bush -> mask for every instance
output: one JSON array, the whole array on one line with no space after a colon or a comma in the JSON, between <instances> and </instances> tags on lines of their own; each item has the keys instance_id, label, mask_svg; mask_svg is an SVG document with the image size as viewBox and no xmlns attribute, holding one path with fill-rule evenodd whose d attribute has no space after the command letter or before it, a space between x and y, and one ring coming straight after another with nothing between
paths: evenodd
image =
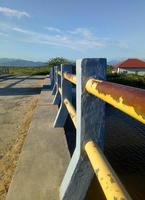
<instances>
[{"instance_id":1,"label":"bush","mask_svg":"<svg viewBox=\"0 0 145 200\"><path fill-rule=\"evenodd\" d=\"M113 82L117 83L131 86L145 89L145 76L141 76L133 74L108 74L107 76L107 80Z\"/></svg>"}]
</instances>

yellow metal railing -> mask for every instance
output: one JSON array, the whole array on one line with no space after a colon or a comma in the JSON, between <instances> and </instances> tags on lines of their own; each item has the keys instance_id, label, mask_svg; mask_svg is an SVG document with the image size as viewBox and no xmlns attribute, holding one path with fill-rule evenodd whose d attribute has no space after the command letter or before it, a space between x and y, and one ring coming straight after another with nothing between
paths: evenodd
<instances>
[{"instance_id":1,"label":"yellow metal railing","mask_svg":"<svg viewBox=\"0 0 145 200\"><path fill-rule=\"evenodd\" d=\"M87 92L97 97L129 115L141 122L145 124L145 91L141 89L131 87L100 80L93 79L89 79L86 83L85 87ZM95 144L91 139L84 146L85 150L90 161L93 169L98 179L104 193L107 199L108 200L112 200L116 199L123 200L131 200L131 198L121 183L114 171L105 157L99 146ZM77 120L76 112L73 106L69 101L69 100L65 98L64 103L76 128L76 118ZM64 72L63 76L64 78L74 84L78 83L77 82L76 75ZM62 74L58 72L60 76Z\"/></svg>"},{"instance_id":2,"label":"yellow metal railing","mask_svg":"<svg viewBox=\"0 0 145 200\"><path fill-rule=\"evenodd\" d=\"M105 157L101 150L93 141L90 141L85 144L85 150L91 163L93 169L103 190L105 195L108 200L120 199L125 200L131 200L130 196L128 194L121 183L117 176ZM64 99L64 103L73 122L75 127L76 127L76 121L77 115L76 117L76 112L73 106L69 101L68 99Z\"/></svg>"},{"instance_id":3,"label":"yellow metal railing","mask_svg":"<svg viewBox=\"0 0 145 200\"><path fill-rule=\"evenodd\" d=\"M94 79L89 79L86 84L86 88L87 92L101 99L111 105L127 114L136 119L144 124L145 124L145 90L133 87L122 85L105 81L98 80ZM68 73L64 73L63 75L65 79L69 81L74 84L76 84L77 80L75 75Z\"/></svg>"},{"instance_id":4,"label":"yellow metal railing","mask_svg":"<svg viewBox=\"0 0 145 200\"><path fill-rule=\"evenodd\" d=\"M64 74L63 72L63 77L67 80L74 84L76 84L77 81L76 76L76 75L66 72ZM57 72L59 76L61 76L61 72L59 71Z\"/></svg>"},{"instance_id":5,"label":"yellow metal railing","mask_svg":"<svg viewBox=\"0 0 145 200\"><path fill-rule=\"evenodd\" d=\"M64 101L64 103L68 111L68 113L69 113L75 127L76 127L76 112L73 106L69 101L69 100L65 98Z\"/></svg>"},{"instance_id":6,"label":"yellow metal railing","mask_svg":"<svg viewBox=\"0 0 145 200\"><path fill-rule=\"evenodd\" d=\"M101 99L127 114L136 119L144 124L145 124L145 90L144 90L137 88L127 86L113 83L105 81L95 80L96 79L91 79L87 81L86 85L86 89L88 92L89 93Z\"/></svg>"},{"instance_id":7,"label":"yellow metal railing","mask_svg":"<svg viewBox=\"0 0 145 200\"><path fill-rule=\"evenodd\" d=\"M61 96L62 94L62 90L59 86L58 90L60 94Z\"/></svg>"},{"instance_id":8,"label":"yellow metal railing","mask_svg":"<svg viewBox=\"0 0 145 200\"><path fill-rule=\"evenodd\" d=\"M88 141L85 146L85 150L87 153L89 159L96 175L104 193L107 199L108 200L127 200L131 200L130 196L128 194L125 190L123 186L118 178L115 173L113 169L108 162L104 155L100 149L93 141Z\"/></svg>"},{"instance_id":9,"label":"yellow metal railing","mask_svg":"<svg viewBox=\"0 0 145 200\"><path fill-rule=\"evenodd\" d=\"M57 74L61 76L61 72L60 71L56 72L59 73Z\"/></svg>"},{"instance_id":10,"label":"yellow metal railing","mask_svg":"<svg viewBox=\"0 0 145 200\"><path fill-rule=\"evenodd\" d=\"M64 78L74 84L78 83L77 82L76 75L75 75L65 72L63 75Z\"/></svg>"}]
</instances>

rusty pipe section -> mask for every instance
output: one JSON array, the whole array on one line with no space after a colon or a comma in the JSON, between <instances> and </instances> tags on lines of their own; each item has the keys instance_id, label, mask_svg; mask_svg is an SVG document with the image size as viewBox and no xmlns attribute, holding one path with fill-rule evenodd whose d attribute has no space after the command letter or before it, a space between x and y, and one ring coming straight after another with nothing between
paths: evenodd
<instances>
[{"instance_id":1,"label":"rusty pipe section","mask_svg":"<svg viewBox=\"0 0 145 200\"><path fill-rule=\"evenodd\" d=\"M64 103L68 111L68 113L69 113L75 127L76 127L76 112L73 106L66 97L64 100Z\"/></svg>"},{"instance_id":2,"label":"rusty pipe section","mask_svg":"<svg viewBox=\"0 0 145 200\"><path fill-rule=\"evenodd\" d=\"M96 175L102 188L107 200L131 200L131 198L124 188L114 171L107 160L102 152L98 146L97 147L93 141L88 141L85 146L85 150L91 163L91 164Z\"/></svg>"},{"instance_id":3,"label":"rusty pipe section","mask_svg":"<svg viewBox=\"0 0 145 200\"><path fill-rule=\"evenodd\" d=\"M86 84L86 89L88 92L89 93L96 96L97 97L110 104L116 108L122 111L141 122L144 124L145 124L145 90L128 86L117 84L105 81L97 80L93 79L89 79Z\"/></svg>"},{"instance_id":4,"label":"rusty pipe section","mask_svg":"<svg viewBox=\"0 0 145 200\"><path fill-rule=\"evenodd\" d=\"M76 75L66 72L64 74L63 72L63 77L67 80L74 84L78 83L77 82Z\"/></svg>"}]
</instances>

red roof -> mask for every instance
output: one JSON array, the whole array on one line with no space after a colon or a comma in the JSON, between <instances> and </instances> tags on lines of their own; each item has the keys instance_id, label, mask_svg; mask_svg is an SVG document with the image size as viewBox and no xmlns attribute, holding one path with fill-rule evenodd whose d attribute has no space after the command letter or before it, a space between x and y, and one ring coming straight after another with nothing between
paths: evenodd
<instances>
[{"instance_id":1,"label":"red roof","mask_svg":"<svg viewBox=\"0 0 145 200\"><path fill-rule=\"evenodd\" d=\"M124 61L114 65L113 67L114 69L121 68L145 68L145 62L141 60L137 59L128 59Z\"/></svg>"}]
</instances>

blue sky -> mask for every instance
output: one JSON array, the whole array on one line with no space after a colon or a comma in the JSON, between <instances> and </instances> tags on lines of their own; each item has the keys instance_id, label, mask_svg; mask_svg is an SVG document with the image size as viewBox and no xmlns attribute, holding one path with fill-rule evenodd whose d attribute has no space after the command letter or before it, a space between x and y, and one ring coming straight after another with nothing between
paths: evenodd
<instances>
[{"instance_id":1,"label":"blue sky","mask_svg":"<svg viewBox=\"0 0 145 200\"><path fill-rule=\"evenodd\" d=\"M72 59L75 59L85 57L105 57L109 60L114 59L132 57L145 58L145 0L124 0L120 1L114 0L0 0L0 58L4 57L15 58L22 58L32 60L36 60L45 61L52 57L61 56Z\"/></svg>"}]
</instances>

